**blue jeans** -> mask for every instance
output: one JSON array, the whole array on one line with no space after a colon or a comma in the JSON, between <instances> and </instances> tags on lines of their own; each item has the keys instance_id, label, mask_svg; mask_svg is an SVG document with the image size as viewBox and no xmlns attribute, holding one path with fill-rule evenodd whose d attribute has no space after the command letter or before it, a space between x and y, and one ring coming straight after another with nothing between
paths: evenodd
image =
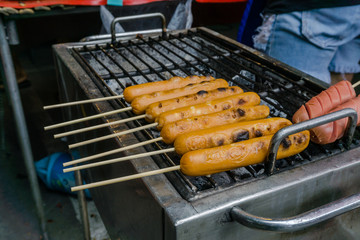
<instances>
[{"instance_id":1,"label":"blue jeans","mask_svg":"<svg viewBox=\"0 0 360 240\"><path fill-rule=\"evenodd\" d=\"M307 11L286 13L275 15L266 15L262 26L257 29L258 34L254 36L254 47L279 60L289 65L330 84L330 72L343 73L355 73L360 72L360 4L355 6L331 8L318 9Z\"/></svg>"}]
</instances>

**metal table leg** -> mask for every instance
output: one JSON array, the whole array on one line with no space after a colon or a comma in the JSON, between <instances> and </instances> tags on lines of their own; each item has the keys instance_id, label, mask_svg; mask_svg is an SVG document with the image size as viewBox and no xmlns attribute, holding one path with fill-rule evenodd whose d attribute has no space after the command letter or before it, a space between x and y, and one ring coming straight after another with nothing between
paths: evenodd
<instances>
[{"instance_id":1,"label":"metal table leg","mask_svg":"<svg viewBox=\"0 0 360 240\"><path fill-rule=\"evenodd\" d=\"M44 239L48 239L46 229L46 224L44 211L37 177L34 164L32 152L27 129L24 115L17 82L16 76L8 42L7 41L4 27L3 22L0 16L0 43L1 69L6 81L5 84L5 88L7 91L12 107L14 114L15 124L16 122L18 136L26 167L31 187L33 197L35 201L38 216L40 221L41 229L44 235Z\"/></svg>"}]
</instances>

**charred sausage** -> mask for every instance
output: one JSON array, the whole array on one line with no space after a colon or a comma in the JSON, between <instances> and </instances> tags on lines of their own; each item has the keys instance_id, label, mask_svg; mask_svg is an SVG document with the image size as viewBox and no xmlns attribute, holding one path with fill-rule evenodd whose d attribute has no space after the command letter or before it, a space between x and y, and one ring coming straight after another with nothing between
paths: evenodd
<instances>
[{"instance_id":1,"label":"charred sausage","mask_svg":"<svg viewBox=\"0 0 360 240\"><path fill-rule=\"evenodd\" d=\"M312 141L318 144L326 144L334 142L338 139L340 139L344 134L348 124L348 118L344 118L336 121L325 124L314 128L310 130L311 136L311 141ZM351 99L344 103L338 106L329 112L329 113L341 110L341 109L350 108L354 109L357 113L358 114L358 118L357 125L359 125L360 123L360 94L358 97Z\"/></svg>"},{"instance_id":2,"label":"charred sausage","mask_svg":"<svg viewBox=\"0 0 360 240\"><path fill-rule=\"evenodd\" d=\"M293 123L297 123L317 117L321 116L327 113L332 109L345 102L357 96L354 90L349 81L340 81L340 82L330 87L326 90L322 92L308 101L305 105L302 105L298 111L294 114L292 119Z\"/></svg>"},{"instance_id":3,"label":"charred sausage","mask_svg":"<svg viewBox=\"0 0 360 240\"><path fill-rule=\"evenodd\" d=\"M262 105L257 106L239 107L230 109L215 113L184 119L174 122L165 125L161 130L160 134L166 144L172 144L177 136L189 132L201 129L209 128L237 122L242 121L246 121L264 118L269 115L269 107Z\"/></svg>"},{"instance_id":4,"label":"charred sausage","mask_svg":"<svg viewBox=\"0 0 360 240\"><path fill-rule=\"evenodd\" d=\"M180 161L180 168L183 173L190 176L204 176L237 168L264 162L266 158L272 135L269 135L240 142L218 147L198 150L188 152L184 155L182 157ZM309 131L304 131L289 136L281 143L277 155L277 159L285 158L296 154L304 150L308 146L310 137L309 135Z\"/></svg>"},{"instance_id":5,"label":"charred sausage","mask_svg":"<svg viewBox=\"0 0 360 240\"><path fill-rule=\"evenodd\" d=\"M154 103L149 105L146 110L146 117L145 119L149 122L153 122L161 113L180 108L192 105L200 104L200 103L233 95L243 93L243 91L240 87L232 86L233 87L219 88L209 91L202 90L194 94L187 95L182 97L170 99Z\"/></svg>"},{"instance_id":6,"label":"charred sausage","mask_svg":"<svg viewBox=\"0 0 360 240\"><path fill-rule=\"evenodd\" d=\"M125 88L124 93L123 91L124 98L126 101L130 103L136 97L141 96L139 95L149 94L156 91L163 91L183 87L189 84L193 84L203 82L201 81L206 81L213 80L214 78L210 76L189 76L184 78L182 77L176 76L164 81L150 82L132 86Z\"/></svg>"},{"instance_id":7,"label":"charred sausage","mask_svg":"<svg viewBox=\"0 0 360 240\"><path fill-rule=\"evenodd\" d=\"M248 92L226 97L225 98L217 99L203 103L191 106L189 106L173 110L160 114L156 120L155 120L158 124L158 130L162 129L162 127L168 123L174 122L183 119L203 115L218 112L232 108L236 107L245 106L254 106L260 104L261 99L260 99L259 95L253 92Z\"/></svg>"},{"instance_id":8,"label":"charred sausage","mask_svg":"<svg viewBox=\"0 0 360 240\"><path fill-rule=\"evenodd\" d=\"M202 90L206 90L205 91L223 87L228 87L228 82L223 79L214 79L216 80L206 81L196 84L189 84L183 88L179 88L170 90L153 92L154 93L142 95L138 97L134 98L131 104L132 109L135 114L143 114L148 106L153 103L186 95L195 93Z\"/></svg>"},{"instance_id":9,"label":"charred sausage","mask_svg":"<svg viewBox=\"0 0 360 240\"><path fill-rule=\"evenodd\" d=\"M292 124L288 119L275 117L277 118L269 118L265 119L242 122L220 126L212 128L199 130L187 133L181 135L176 138L174 144L175 150L178 154L182 155L187 152L202 149L216 147L246 140L253 138L258 137L274 134L279 130L284 127L288 126Z\"/></svg>"}]
</instances>

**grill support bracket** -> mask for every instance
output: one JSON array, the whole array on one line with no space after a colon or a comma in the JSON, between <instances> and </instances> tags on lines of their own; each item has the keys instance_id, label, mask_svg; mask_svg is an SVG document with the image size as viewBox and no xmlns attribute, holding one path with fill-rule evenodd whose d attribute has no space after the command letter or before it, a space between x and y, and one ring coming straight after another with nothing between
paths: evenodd
<instances>
[{"instance_id":1,"label":"grill support bracket","mask_svg":"<svg viewBox=\"0 0 360 240\"><path fill-rule=\"evenodd\" d=\"M346 133L344 135L344 141L346 146L350 146L355 132L357 120L357 112L353 109L345 109L338 111L315 118L299 123L290 126L282 129L277 132L272 138L270 144L267 158L265 164L265 170L268 175L272 175L274 172L277 153L280 144L287 136L322 125L328 123L347 117L351 118L347 127Z\"/></svg>"}]
</instances>

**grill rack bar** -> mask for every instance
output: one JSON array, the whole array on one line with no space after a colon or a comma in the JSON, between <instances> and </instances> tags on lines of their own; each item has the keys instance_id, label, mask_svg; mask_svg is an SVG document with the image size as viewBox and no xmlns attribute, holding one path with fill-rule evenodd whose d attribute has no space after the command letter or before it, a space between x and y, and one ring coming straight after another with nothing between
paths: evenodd
<instances>
[{"instance_id":1,"label":"grill rack bar","mask_svg":"<svg viewBox=\"0 0 360 240\"><path fill-rule=\"evenodd\" d=\"M303 97L303 95L300 95L298 94L294 91L287 88L284 88L284 90L288 91L293 95L297 95L302 99L305 101L310 100L307 98ZM249 78L245 76L241 76L244 78L248 81L260 87L261 87L260 83L256 82L256 81ZM218 63L229 69L231 71L235 73L237 73L237 72L233 70L228 66L220 61L216 60L214 60ZM242 66L245 70L250 72L253 74L255 74L254 70L253 70L246 66ZM230 58L229 56L224 55L224 58L235 64L236 64L235 60ZM185 44L186 44L190 47L195 48L181 39L178 39L178 40ZM279 87L283 87L275 81L272 81L270 80L273 84L279 86ZM230 52L230 53L235 55L239 57L242 57L234 51ZM218 50L214 49L218 54L220 54ZM202 44L195 40L192 41L197 42L200 44ZM185 38L188 38L188 36L185 36ZM208 48L210 48L207 46L203 46ZM251 91L251 89L247 89L250 91Z\"/></svg>"},{"instance_id":2,"label":"grill rack bar","mask_svg":"<svg viewBox=\"0 0 360 240\"><path fill-rule=\"evenodd\" d=\"M277 72L273 69L264 64L261 64L261 68L265 69L272 73L275 73L275 76L280 76L287 81L297 86L303 90L311 93L311 95L315 95L318 93L309 88L306 88L301 84L302 82L300 78L299 81L295 81L291 78L286 75ZM192 30L189 30L189 36L184 35L186 36L185 37L193 36L197 36L201 35L202 37L206 38L206 40L214 44L219 44L214 40L218 40L217 39L211 38L209 34L206 32L202 32L197 35L195 34L198 33ZM245 54L239 54L241 53L239 52L244 53L243 49L239 51L233 51L233 53L239 57L246 59L244 60L253 61ZM226 42L228 43L224 45L222 41L222 47L230 52L232 51L232 50L227 47L225 46L232 43ZM303 97L303 94L300 94L292 91L291 93L296 95L301 98ZM311 97L306 97L308 98L303 98L304 101L308 101ZM275 84L277 84L277 82L275 81L271 81ZM249 72L252 69L248 69Z\"/></svg>"},{"instance_id":3,"label":"grill rack bar","mask_svg":"<svg viewBox=\"0 0 360 240\"><path fill-rule=\"evenodd\" d=\"M237 75L239 73L230 67L218 60L214 58L213 59L214 61L226 68L231 72L232 72ZM233 77L223 74L219 68L214 68L216 72L218 72L226 78L224 79L232 79ZM257 82L245 76L243 76L241 77L245 79L250 82L251 82L260 87L261 85ZM177 39L182 42L188 46L195 49L194 47L189 44L185 42L180 39ZM207 63L204 61L202 61L202 63L210 67L209 63ZM262 100L266 102L270 105L272 105L270 102L264 99ZM192 56L194 55L187 51L185 52ZM244 87L249 91L251 91L251 89L247 87ZM202 60L195 56L193 56L197 59L201 61ZM292 115L288 112L285 114L290 115ZM235 60L231 59L229 59L233 62ZM249 68L243 67L247 70ZM156 43L160 44L162 43L158 42ZM210 57L207 53L206 55L209 57ZM225 56L223 57L227 58L229 57Z\"/></svg>"},{"instance_id":4,"label":"grill rack bar","mask_svg":"<svg viewBox=\"0 0 360 240\"><path fill-rule=\"evenodd\" d=\"M272 84L276 85L281 88L287 91L293 95L295 95L301 99L305 101L308 101L310 98L303 96L305 95L300 94L293 90L289 88L287 88L281 85L276 81L274 81L270 78L266 78L266 80L271 82ZM242 58L248 61L252 61L250 59L244 56L240 55L240 53L236 51L232 51L229 49L225 47L223 48L227 50L232 54L230 55L234 55L240 58ZM297 83L289 78L285 76L283 76L283 78L295 85L296 85L301 88L303 87ZM256 74L255 71L245 65L242 65L243 68L247 71L251 72L252 74ZM232 59L228 56L224 56L225 58L234 63L236 63L234 59ZM262 67L270 72L274 71L268 67L264 65ZM258 83L248 77L247 80L255 84L257 84ZM210 42L213 43L215 42L211 39L206 39ZM185 36L185 38L189 38L189 36ZM213 50L218 52L218 50L215 49ZM315 92L311 92L314 94L315 94ZM196 41L197 42L198 41L194 40L192 41Z\"/></svg>"},{"instance_id":5,"label":"grill rack bar","mask_svg":"<svg viewBox=\"0 0 360 240\"><path fill-rule=\"evenodd\" d=\"M126 73L125 75L129 77L133 82L136 82L128 72L112 57L111 56L104 48L98 45L95 46L102 51L108 58L113 61L115 65L122 69L122 71ZM111 49L112 49L128 62L140 73L142 77L144 77L147 81L151 81L150 80L146 75L145 72L141 71L136 65L137 64L132 63L127 57L118 50L110 45ZM110 74L112 75L113 74L110 70ZM135 54L134 56L136 57Z\"/></svg>"},{"instance_id":6,"label":"grill rack bar","mask_svg":"<svg viewBox=\"0 0 360 240\"><path fill-rule=\"evenodd\" d=\"M342 110L331 113L325 115L292 125L288 127L279 130L273 137L270 143L267 159L265 163L265 170L268 175L272 175L274 171L275 167L275 163L278 149L283 139L291 134L293 134L305 130L309 129L331 122L347 117L349 118L348 124L344 139L346 145L349 149L350 147L355 130L357 121L357 112L353 109L342 109Z\"/></svg>"}]
</instances>

